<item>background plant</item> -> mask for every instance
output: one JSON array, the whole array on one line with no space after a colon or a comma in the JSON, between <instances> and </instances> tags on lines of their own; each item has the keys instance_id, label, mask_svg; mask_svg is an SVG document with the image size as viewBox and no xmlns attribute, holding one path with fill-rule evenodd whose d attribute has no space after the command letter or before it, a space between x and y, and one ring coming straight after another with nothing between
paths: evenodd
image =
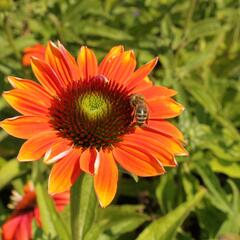
<instances>
[{"instance_id":1,"label":"background plant","mask_svg":"<svg viewBox=\"0 0 240 240\"><path fill-rule=\"evenodd\" d=\"M17 1L1 0L0 6L0 92L10 88L5 79L8 74L32 79L31 70L21 65L21 55L23 49L37 42L45 43L49 40L59 40L76 55L80 45L86 45L94 49L100 59L114 45L122 44L127 48L135 50L139 63L143 64L156 56L160 56L160 62L151 77L154 83L174 88L178 91L177 100L185 106L186 110L175 122L185 134L190 154L189 158L178 158L179 165L177 169L169 169L167 174L158 178L141 178L137 183L123 172L117 196L114 204L104 210L99 208L88 190L80 181L85 181L91 184L91 180L87 177L78 181L79 186L83 185L80 199L81 215L78 219L80 228L84 240L159 239L218 239L235 236L236 240L240 232L240 201L239 196L240 162L240 139L239 135L240 119L240 83L240 2L235 0L215 0L211 1L197 0L149 0L141 1L127 0L123 1L109 0L102 1L92 0L49 0L21 0ZM38 196L42 203L41 209L51 229L45 227L41 230L35 228L35 239L57 239L61 231L61 224L67 225L66 230L70 232L70 210L66 209L60 216L59 225L54 224L56 216L44 193L47 181L40 181L32 169L41 167L43 178L48 175L49 168L28 163L18 163L15 158L22 141L9 136L0 129L0 226L10 213L6 206L12 187L20 190L27 179L35 179ZM0 98L0 120L15 114L2 98ZM91 205L86 207L86 202Z\"/></svg>"}]
</instances>

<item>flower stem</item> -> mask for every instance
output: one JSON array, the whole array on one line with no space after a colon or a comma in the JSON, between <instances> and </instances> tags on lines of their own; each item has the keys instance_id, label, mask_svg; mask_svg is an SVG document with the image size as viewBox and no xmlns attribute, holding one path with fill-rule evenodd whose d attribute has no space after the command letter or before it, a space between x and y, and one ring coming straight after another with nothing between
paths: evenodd
<instances>
[{"instance_id":1,"label":"flower stem","mask_svg":"<svg viewBox=\"0 0 240 240\"><path fill-rule=\"evenodd\" d=\"M40 210L40 214L42 225L43 231L44 231L46 235L54 237L55 235L56 237L56 231L54 227L54 225L51 220L51 212L48 211L47 200L45 192L42 186L42 177L41 179L42 173L42 167L40 162L39 161L33 163L32 172L32 178L34 182L35 189L37 196L37 200L38 206Z\"/></svg>"},{"instance_id":2,"label":"flower stem","mask_svg":"<svg viewBox=\"0 0 240 240\"><path fill-rule=\"evenodd\" d=\"M35 184L35 188L37 196L37 201L40 212L41 220L43 229L46 235L50 237L55 239L56 235L57 236L62 240L70 240L70 234L65 226L63 219L61 217L56 210L54 203L47 193L46 188L46 186L43 186L43 168L41 162L37 162L33 163L33 168L32 177L33 179Z\"/></svg>"},{"instance_id":3,"label":"flower stem","mask_svg":"<svg viewBox=\"0 0 240 240\"><path fill-rule=\"evenodd\" d=\"M93 187L93 177L86 174L82 174L78 179L71 189L71 203L70 208L71 206L71 224L72 236L72 240L82 240L93 224L95 217L97 203Z\"/></svg>"}]
</instances>

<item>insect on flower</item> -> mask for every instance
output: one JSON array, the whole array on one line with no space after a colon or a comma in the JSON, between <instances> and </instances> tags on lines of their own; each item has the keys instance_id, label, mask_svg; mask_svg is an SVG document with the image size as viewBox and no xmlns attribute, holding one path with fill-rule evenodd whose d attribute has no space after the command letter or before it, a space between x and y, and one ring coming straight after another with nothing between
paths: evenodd
<instances>
[{"instance_id":1,"label":"insect on flower","mask_svg":"<svg viewBox=\"0 0 240 240\"><path fill-rule=\"evenodd\" d=\"M149 110L144 98L144 96L137 94L135 94L131 96L130 101L131 106L133 106L134 110L134 117L135 115L137 125L142 126L148 120Z\"/></svg>"},{"instance_id":2,"label":"insect on flower","mask_svg":"<svg viewBox=\"0 0 240 240\"><path fill-rule=\"evenodd\" d=\"M43 157L45 164L53 164L48 183L48 190L51 195L68 191L83 171L93 176L95 190L101 206L106 207L113 199L117 191L118 175L118 164L130 173L143 177L160 175L165 173L165 167L176 167L175 155L188 155L183 146L183 135L178 129L166 120L179 115L183 110L183 106L172 99L176 92L165 87L155 86L148 80L148 76L157 63L157 57L135 71L136 61L134 51L125 51L122 46L113 47L99 64L93 51L85 46L81 47L76 63L74 58L64 47L60 42L56 44L49 42L46 50L44 59L32 58L32 69L40 84L31 80L14 77L7 78L14 89L3 93L4 99L23 115L4 120L0 124L9 134L27 140L22 146L17 157L19 161L34 161ZM142 100L132 101L140 95ZM136 127L135 118L141 127Z\"/></svg>"}]
</instances>

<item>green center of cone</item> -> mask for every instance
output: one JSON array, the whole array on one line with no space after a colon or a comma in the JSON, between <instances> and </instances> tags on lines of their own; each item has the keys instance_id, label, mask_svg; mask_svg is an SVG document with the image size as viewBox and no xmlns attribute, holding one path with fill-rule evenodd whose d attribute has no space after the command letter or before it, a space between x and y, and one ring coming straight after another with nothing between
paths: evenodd
<instances>
[{"instance_id":1,"label":"green center of cone","mask_svg":"<svg viewBox=\"0 0 240 240\"><path fill-rule=\"evenodd\" d=\"M79 107L83 114L90 120L97 120L106 117L109 112L111 106L109 101L101 95L100 95L96 93L91 93L85 95L78 100Z\"/></svg>"}]
</instances>

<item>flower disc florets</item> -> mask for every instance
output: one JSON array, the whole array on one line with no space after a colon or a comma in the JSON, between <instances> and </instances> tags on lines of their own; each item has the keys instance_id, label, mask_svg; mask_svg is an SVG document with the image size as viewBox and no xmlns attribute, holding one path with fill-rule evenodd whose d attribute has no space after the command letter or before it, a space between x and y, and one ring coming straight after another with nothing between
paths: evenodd
<instances>
[{"instance_id":1,"label":"flower disc florets","mask_svg":"<svg viewBox=\"0 0 240 240\"><path fill-rule=\"evenodd\" d=\"M85 117L91 121L96 121L104 118L105 117L109 114L111 110L111 106L110 102L106 99L104 97L101 93L97 92L91 92L93 93L88 93L81 97L79 97L78 101L79 107L79 111L82 111Z\"/></svg>"},{"instance_id":2,"label":"flower disc florets","mask_svg":"<svg viewBox=\"0 0 240 240\"><path fill-rule=\"evenodd\" d=\"M50 109L51 123L54 128L59 131L62 137L70 139L77 146L86 148L91 147L102 148L110 146L115 143L120 141L120 136L128 132L132 129L133 111L129 99L129 92L118 84L113 82L110 83L103 80L102 76L98 76L88 80L74 82L65 89L60 96L53 101Z\"/></svg>"},{"instance_id":3,"label":"flower disc florets","mask_svg":"<svg viewBox=\"0 0 240 240\"><path fill-rule=\"evenodd\" d=\"M15 209L14 214L17 215L23 214L26 213L33 211L37 204L35 191L30 190L22 196L15 191L12 192L11 200L12 200L11 204L9 204L9 208L11 208Z\"/></svg>"}]
</instances>

